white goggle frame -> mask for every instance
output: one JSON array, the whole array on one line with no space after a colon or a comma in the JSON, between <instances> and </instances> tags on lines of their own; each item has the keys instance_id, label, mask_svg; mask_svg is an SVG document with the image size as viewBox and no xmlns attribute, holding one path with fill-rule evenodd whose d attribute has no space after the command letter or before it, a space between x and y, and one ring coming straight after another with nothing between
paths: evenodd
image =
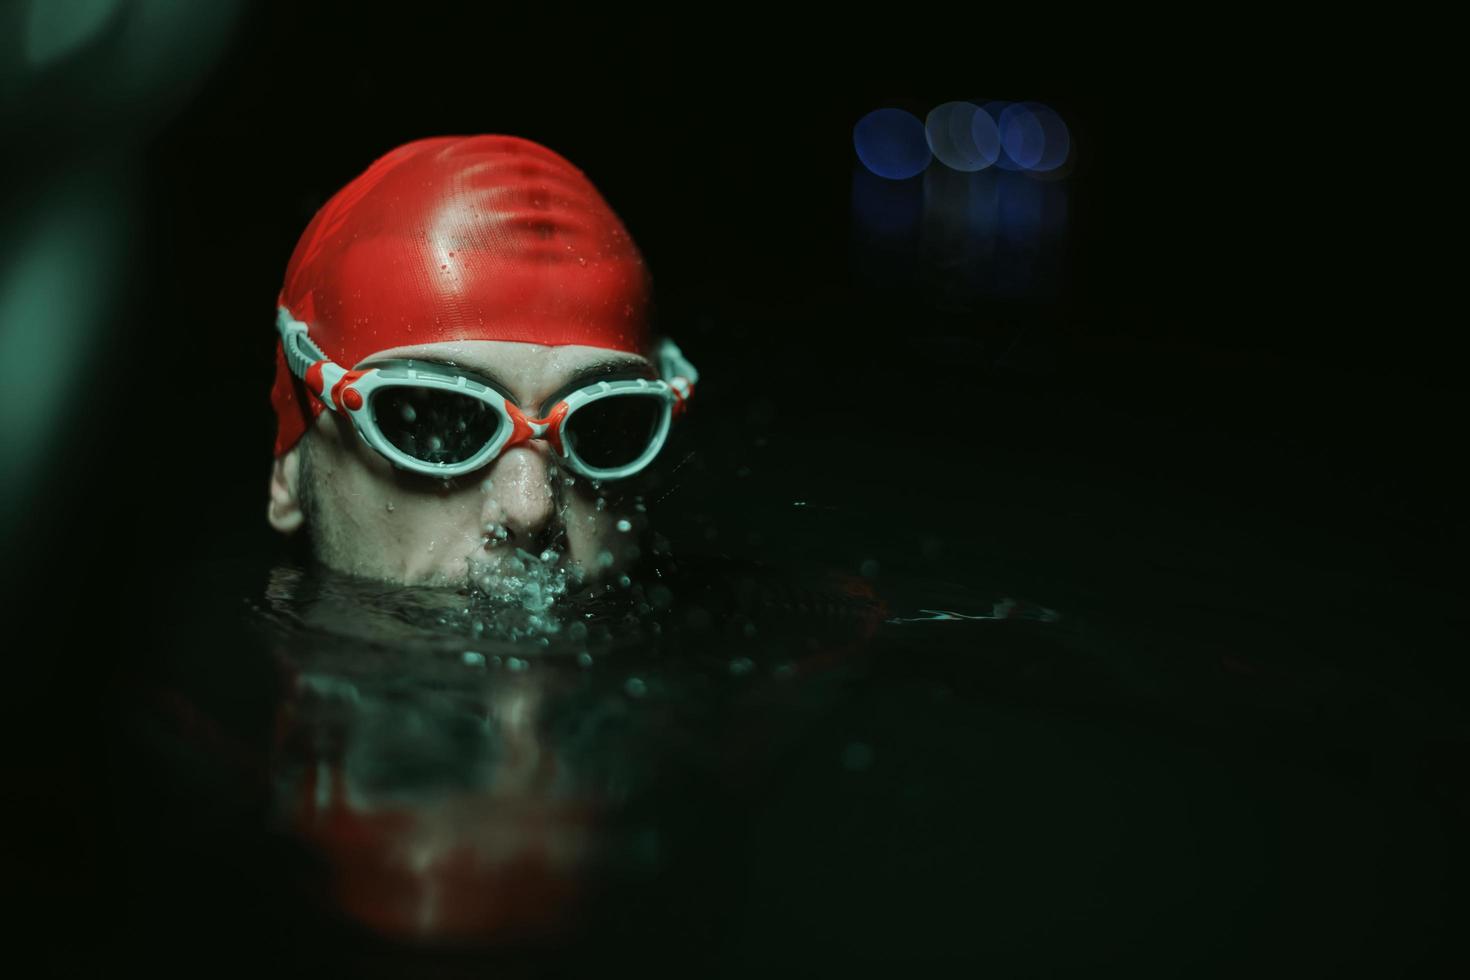
<instances>
[{"instance_id":1,"label":"white goggle frame","mask_svg":"<svg viewBox=\"0 0 1470 980\"><path fill-rule=\"evenodd\" d=\"M307 325L293 318L285 307L278 307L277 325L288 367L329 410L346 414L365 443L401 469L441 479L472 473L493 461L505 449L530 439L545 439L562 465L586 478L604 481L626 478L645 468L663 449L673 418L683 412L699 374L671 339L662 339L657 354L662 380L632 379L595 382L562 398L544 419L531 418L501 392L443 366L405 361L350 372L326 357L309 338ZM436 463L418 459L395 446L383 435L371 408L374 392L391 387L414 387L456 392L484 402L502 417L496 436L473 456L455 463ZM661 404L660 416L647 447L637 459L620 467L600 468L587 463L564 437L567 420L579 409L608 397L635 396L657 398Z\"/></svg>"}]
</instances>

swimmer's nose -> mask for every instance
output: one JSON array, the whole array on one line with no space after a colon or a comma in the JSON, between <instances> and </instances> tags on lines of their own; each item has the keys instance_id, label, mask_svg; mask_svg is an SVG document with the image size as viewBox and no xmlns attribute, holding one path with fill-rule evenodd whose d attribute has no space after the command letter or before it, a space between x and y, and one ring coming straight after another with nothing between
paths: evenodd
<instances>
[{"instance_id":1,"label":"swimmer's nose","mask_svg":"<svg viewBox=\"0 0 1470 980\"><path fill-rule=\"evenodd\" d=\"M543 444L529 443L508 450L489 468L481 524L500 524L506 529L508 536L506 543L529 550L536 550L537 546L547 539L556 513L552 466Z\"/></svg>"}]
</instances>

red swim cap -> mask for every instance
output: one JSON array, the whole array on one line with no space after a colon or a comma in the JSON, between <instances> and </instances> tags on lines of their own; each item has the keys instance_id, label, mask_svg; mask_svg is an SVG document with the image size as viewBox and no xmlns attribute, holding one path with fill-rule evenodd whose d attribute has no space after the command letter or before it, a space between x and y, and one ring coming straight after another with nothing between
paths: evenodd
<instances>
[{"instance_id":1,"label":"red swim cap","mask_svg":"<svg viewBox=\"0 0 1470 980\"><path fill-rule=\"evenodd\" d=\"M651 342L647 317L652 282L641 255L620 220L582 172L558 154L531 141L508 135L434 137L409 143L380 158L318 211L294 249L277 302L308 327L310 339L333 361L349 369L376 352L394 347L466 339L515 341L547 345L577 344L647 354ZM272 401L279 418L275 455L289 451L325 407L292 377L279 344Z\"/></svg>"}]
</instances>

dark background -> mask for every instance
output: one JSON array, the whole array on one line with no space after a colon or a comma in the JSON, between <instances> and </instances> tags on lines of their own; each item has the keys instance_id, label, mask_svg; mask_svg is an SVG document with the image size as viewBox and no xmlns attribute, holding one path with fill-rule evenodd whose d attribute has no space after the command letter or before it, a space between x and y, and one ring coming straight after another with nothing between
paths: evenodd
<instances>
[{"instance_id":1,"label":"dark background","mask_svg":"<svg viewBox=\"0 0 1470 980\"><path fill-rule=\"evenodd\" d=\"M274 421L269 409L275 295L296 238L327 197L393 146L428 135L488 132L519 134L558 150L592 178L638 240L655 276L665 326L705 375L690 444L700 446L691 501L669 510L668 523L689 546L778 556L805 532L763 502L803 499L833 508L838 536L816 543L852 572L867 558L899 573L931 565L1042 595L1084 595L1101 602L1180 579L1307 621L1365 616L1420 675L1449 686L1461 674L1441 638L1464 623L1457 589L1462 543L1460 331L1425 309L1437 265L1393 225L1413 170L1347 124L1377 113L1375 67L1318 67L1293 46L1247 36L1207 49L1196 33L1147 42L1137 26L908 16L811 24L717 7L695 21L427 8L376 17L352 4L277 4L237 9L216 59L166 111L78 96L107 37L40 81L7 88L7 140L25 150L5 200L17 206L56 171L125 146L131 213L121 285L72 387L66 424L7 527L6 593L15 618L8 796L39 921L64 933L68 915L92 915L113 897L110 825L94 752L116 687L197 561L268 557L278 545L263 518ZM1066 119L1073 135L1067 227L1055 273L1033 292L936 304L912 255L878 278L854 228L853 124L872 108L995 98L1042 100Z\"/></svg>"},{"instance_id":2,"label":"dark background","mask_svg":"<svg viewBox=\"0 0 1470 980\"><path fill-rule=\"evenodd\" d=\"M1387 226L1407 176L1358 163L1333 80L1364 114L1387 102L1358 94L1374 70L1325 69L1268 40L1253 41L1232 67L1208 49L1123 42L1132 24L1016 25L983 19L814 24L728 15L714 30L661 21L430 10L415 18L367 18L330 4L252 4L236 12L217 57L166 113L93 108L55 77L9 92L12 137L34 148L10 193L18 201L64 164L126 145L137 220L127 235L126 280L70 399L69 451L54 453L19 531L16 569L74 554L54 544L80 508L134 532L108 560L206 547L226 553L259 547L272 420L267 405L274 296L295 239L324 200L389 148L430 133L519 133L559 150L591 176L636 236L655 274L665 326L704 370L712 402L796 425L873 410L856 389L874 383L923 415L909 434L915 452L975 443L971 391L1007 384L1058 399L1095 398L1167 428L1168 447L1131 445L1160 468L1189 468L1191 484L1363 532L1439 545L1461 533L1450 438L1462 340L1446 319L1425 312L1427 268L1402 269L1419 244ZM921 117L937 103L957 98L1043 100L1069 121L1074 143L1062 267L1028 294L975 297L955 309L936 302L912 256L896 255L880 280L853 227L855 120L878 106L903 106ZM1252 452L1226 461L1201 448L1217 432L1246 438ZM823 483L843 477L844 464L817 450L805 462ZM105 500L88 485L108 473Z\"/></svg>"}]
</instances>

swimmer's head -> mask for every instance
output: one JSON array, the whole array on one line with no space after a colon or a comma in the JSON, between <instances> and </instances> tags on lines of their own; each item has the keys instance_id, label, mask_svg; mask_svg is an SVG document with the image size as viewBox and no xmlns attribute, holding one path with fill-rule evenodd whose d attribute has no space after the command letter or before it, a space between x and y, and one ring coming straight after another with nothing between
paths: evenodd
<instances>
[{"instance_id":1,"label":"swimmer's head","mask_svg":"<svg viewBox=\"0 0 1470 980\"><path fill-rule=\"evenodd\" d=\"M661 374L653 345L651 280L641 254L618 217L580 170L546 147L516 137L484 135L417 140L388 153L335 195L314 217L293 252L277 302L284 321L302 324L314 350L305 360L353 371L413 361L504 395L500 419L523 416L531 429L477 469L438 479L393 463L394 444L375 451L344 408L362 403L297 360L296 372L280 345L272 400L278 423L268 516L275 529L289 534L306 527L318 559L341 571L399 582L452 582L519 569L524 556L554 552L545 564L594 577L620 569L637 550L630 480L595 488L593 480L562 467L543 423L568 392L603 379L657 381Z\"/></svg>"}]
</instances>

